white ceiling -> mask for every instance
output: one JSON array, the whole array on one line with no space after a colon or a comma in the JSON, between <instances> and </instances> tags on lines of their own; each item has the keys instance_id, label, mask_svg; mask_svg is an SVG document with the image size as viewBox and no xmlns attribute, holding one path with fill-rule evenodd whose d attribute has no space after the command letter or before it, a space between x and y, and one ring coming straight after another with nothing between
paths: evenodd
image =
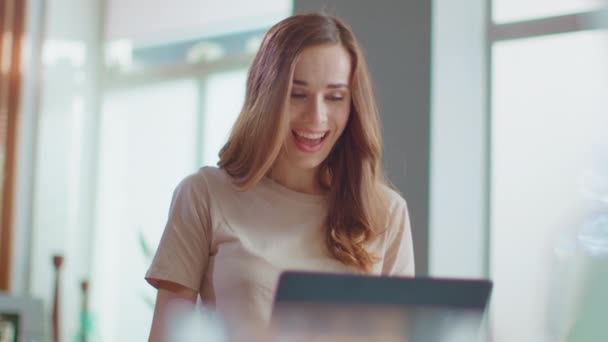
<instances>
[{"instance_id":1,"label":"white ceiling","mask_svg":"<svg viewBox=\"0 0 608 342\"><path fill-rule=\"evenodd\" d=\"M289 15L292 10L292 0L107 0L105 31L106 40L128 39L137 45L145 45L212 35L223 32L231 32L260 27L269 25Z\"/></svg>"}]
</instances>

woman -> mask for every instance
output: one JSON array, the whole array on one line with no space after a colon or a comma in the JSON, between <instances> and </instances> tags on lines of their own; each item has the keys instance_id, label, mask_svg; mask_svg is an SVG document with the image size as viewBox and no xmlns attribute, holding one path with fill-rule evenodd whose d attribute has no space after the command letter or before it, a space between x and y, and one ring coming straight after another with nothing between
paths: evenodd
<instances>
[{"instance_id":1,"label":"woman","mask_svg":"<svg viewBox=\"0 0 608 342\"><path fill-rule=\"evenodd\" d=\"M169 302L179 299L194 303L199 293L203 304L215 308L231 327L244 331L265 325L269 319L274 291L280 272L288 269L333 272L356 272L387 275L414 276L413 248L407 207L403 198L387 186L381 170L381 142L379 117L365 60L351 29L335 17L318 14L292 16L275 25L266 34L249 70L244 106L227 142L220 152L219 168L206 167L182 181L175 191L166 227L146 280L158 289L151 339L156 340L163 330L163 316Z\"/></svg>"}]
</instances>

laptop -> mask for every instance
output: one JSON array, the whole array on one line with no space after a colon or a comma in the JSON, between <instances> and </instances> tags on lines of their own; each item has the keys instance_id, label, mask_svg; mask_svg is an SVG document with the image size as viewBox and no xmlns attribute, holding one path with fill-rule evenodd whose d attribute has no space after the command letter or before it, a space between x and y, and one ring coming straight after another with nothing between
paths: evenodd
<instances>
[{"instance_id":1,"label":"laptop","mask_svg":"<svg viewBox=\"0 0 608 342\"><path fill-rule=\"evenodd\" d=\"M271 321L273 332L281 340L326 341L407 341L411 342L476 341L481 339L484 316L492 288L492 282L487 280L382 277L378 276L299 272L285 272L280 277L275 297Z\"/></svg>"}]
</instances>

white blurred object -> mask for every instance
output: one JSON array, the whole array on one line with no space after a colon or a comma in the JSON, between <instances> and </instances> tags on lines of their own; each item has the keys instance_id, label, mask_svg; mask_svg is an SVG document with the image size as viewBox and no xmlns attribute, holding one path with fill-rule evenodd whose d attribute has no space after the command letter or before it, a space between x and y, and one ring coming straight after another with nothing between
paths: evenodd
<instances>
[{"instance_id":1,"label":"white blurred object","mask_svg":"<svg viewBox=\"0 0 608 342\"><path fill-rule=\"evenodd\" d=\"M132 53L133 49L133 45L131 41L126 39L123 39L110 42L106 50L105 63L108 68L114 68L120 70L127 70L132 67L133 61Z\"/></svg>"},{"instance_id":2,"label":"white blurred object","mask_svg":"<svg viewBox=\"0 0 608 342\"><path fill-rule=\"evenodd\" d=\"M216 61L220 59L225 56L225 51L223 47L218 43L206 42L202 42L197 44L188 50L187 54L186 59L189 63L209 62Z\"/></svg>"},{"instance_id":3,"label":"white blurred object","mask_svg":"<svg viewBox=\"0 0 608 342\"><path fill-rule=\"evenodd\" d=\"M608 317L608 145L600 147L596 152L596 163L583 175L581 185L581 197L585 204L581 215L568 221L570 228L559 237L554 253L555 264L548 311L549 319L549 341L608 341L608 327L605 323L605 317Z\"/></svg>"},{"instance_id":4,"label":"white blurred object","mask_svg":"<svg viewBox=\"0 0 608 342\"><path fill-rule=\"evenodd\" d=\"M608 326L605 321L608 316L608 143L605 138L608 130L608 122L604 116L603 120L598 120L598 136L593 135L596 148L594 152L594 163L584 176L581 188L583 196L588 204L585 218L580 229L577 233L576 241L583 259L583 274L577 304L578 309L573 316L573 324L565 340L569 342L578 341L608 341ZM604 1L604 8L597 20L601 21L602 27L608 27L608 1ZM598 77L608 77L605 73ZM608 54L606 60L608 64Z\"/></svg>"},{"instance_id":5,"label":"white blurred object","mask_svg":"<svg viewBox=\"0 0 608 342\"><path fill-rule=\"evenodd\" d=\"M167 320L168 324L166 340L174 342L207 341L205 342L227 342L228 340L223 323L219 316L212 311L202 307L193 307L191 303L187 302L181 302L175 301L167 312Z\"/></svg>"},{"instance_id":6,"label":"white blurred object","mask_svg":"<svg viewBox=\"0 0 608 342\"><path fill-rule=\"evenodd\" d=\"M67 61L72 68L82 68L85 64L87 57L87 53L85 43L82 41L77 40L55 39L48 39L44 41L42 62L46 66L50 66L55 65L62 61Z\"/></svg>"}]
</instances>

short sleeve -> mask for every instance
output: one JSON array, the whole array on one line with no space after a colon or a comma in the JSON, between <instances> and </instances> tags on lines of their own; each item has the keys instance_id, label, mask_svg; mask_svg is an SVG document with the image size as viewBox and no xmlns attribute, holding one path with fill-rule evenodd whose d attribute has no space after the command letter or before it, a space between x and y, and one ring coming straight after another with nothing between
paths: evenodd
<instances>
[{"instance_id":1,"label":"short sleeve","mask_svg":"<svg viewBox=\"0 0 608 342\"><path fill-rule=\"evenodd\" d=\"M177 187L174 192L169 211L168 220L152 262L144 278L153 286L158 288L159 281L169 281L197 291L200 287L200 282L208 267L211 235L211 219L209 213L209 194L206 180L203 174L199 172L184 179Z\"/></svg>"},{"instance_id":2,"label":"short sleeve","mask_svg":"<svg viewBox=\"0 0 608 342\"><path fill-rule=\"evenodd\" d=\"M415 270L413 244L409 215L407 205L405 201L402 197L395 193L394 195L398 197L389 217L389 223L387 231L388 235L387 240L385 244L386 248L384 255L384 260L382 272L383 275L413 277L415 274Z\"/></svg>"}]
</instances>

